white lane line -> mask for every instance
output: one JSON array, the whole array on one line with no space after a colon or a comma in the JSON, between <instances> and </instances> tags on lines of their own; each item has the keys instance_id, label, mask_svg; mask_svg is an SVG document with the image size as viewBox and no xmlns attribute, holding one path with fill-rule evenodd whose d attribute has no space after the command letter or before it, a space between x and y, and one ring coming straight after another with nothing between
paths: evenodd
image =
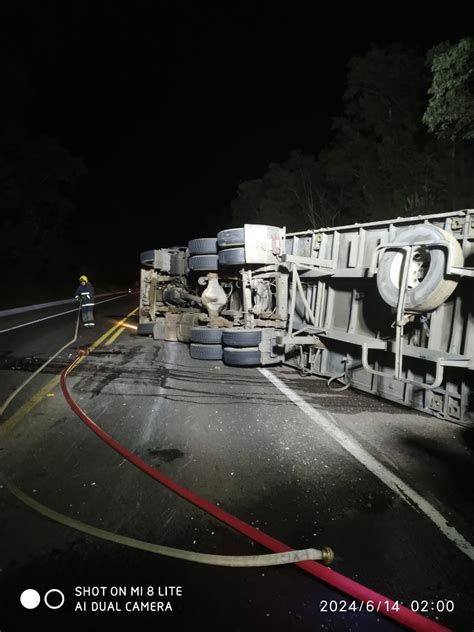
<instances>
[{"instance_id":1,"label":"white lane line","mask_svg":"<svg viewBox=\"0 0 474 632\"><path fill-rule=\"evenodd\" d=\"M308 393L309 398L341 398L345 396L341 393L342 394L337 394L327 393L329 394L323 393Z\"/></svg>"},{"instance_id":2,"label":"white lane line","mask_svg":"<svg viewBox=\"0 0 474 632\"><path fill-rule=\"evenodd\" d=\"M355 439L349 436L336 425L334 417L328 411L323 414L315 409L276 376L266 369L258 369L264 376L291 401L297 406L373 474L406 502L422 512L436 525L443 535L453 542L458 548L472 560L474 560L474 547L454 527L450 526L446 518L425 499L364 449Z\"/></svg>"},{"instance_id":3,"label":"white lane line","mask_svg":"<svg viewBox=\"0 0 474 632\"><path fill-rule=\"evenodd\" d=\"M15 326L2 330L0 330L0 334L4 333L24 327L38 323L46 320L65 315L75 312L80 308L75 306L75 308L58 314L54 314L46 317ZM116 300L125 296L129 296L129 293L101 301L94 304L97 305L114 300Z\"/></svg>"}]
</instances>

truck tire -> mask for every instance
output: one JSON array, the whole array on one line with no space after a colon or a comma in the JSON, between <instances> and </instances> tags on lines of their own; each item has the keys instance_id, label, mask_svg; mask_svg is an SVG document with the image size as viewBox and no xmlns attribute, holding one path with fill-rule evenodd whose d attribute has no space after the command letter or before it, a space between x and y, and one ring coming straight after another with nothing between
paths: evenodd
<instances>
[{"instance_id":1,"label":"truck tire","mask_svg":"<svg viewBox=\"0 0 474 632\"><path fill-rule=\"evenodd\" d=\"M153 250L146 250L148 251L143 251L140 255L140 259L141 265L148 267L153 267L154 263L155 255L155 251Z\"/></svg>"},{"instance_id":2,"label":"truck tire","mask_svg":"<svg viewBox=\"0 0 474 632\"><path fill-rule=\"evenodd\" d=\"M213 345L222 343L222 329L215 328L201 327L192 327L191 330L191 334L190 338L193 343L211 344Z\"/></svg>"},{"instance_id":3,"label":"truck tire","mask_svg":"<svg viewBox=\"0 0 474 632\"><path fill-rule=\"evenodd\" d=\"M154 326L154 322L148 322L146 323L139 323L137 327L137 335L153 335Z\"/></svg>"},{"instance_id":4,"label":"truck tire","mask_svg":"<svg viewBox=\"0 0 474 632\"><path fill-rule=\"evenodd\" d=\"M196 255L217 254L217 238L199 238L189 241L188 243L189 255Z\"/></svg>"},{"instance_id":5,"label":"truck tire","mask_svg":"<svg viewBox=\"0 0 474 632\"><path fill-rule=\"evenodd\" d=\"M245 265L245 250L242 246L238 248L234 248L226 249L220 251L218 257L220 267L221 266L230 266Z\"/></svg>"},{"instance_id":6,"label":"truck tire","mask_svg":"<svg viewBox=\"0 0 474 632\"><path fill-rule=\"evenodd\" d=\"M457 281L445 278L446 261L447 253L444 248L419 246L413 258L409 275L405 297L405 308L409 311L421 313L432 311L447 300L457 286ZM448 241L453 252L452 265L459 267L463 265L463 255L461 247L456 239L449 233L431 224L427 223L403 229L394 237L396 243L409 246L421 242L433 245ZM403 255L400 251L392 250L385 250L380 258L377 274L377 287L380 295L385 302L393 308L397 306L403 259Z\"/></svg>"},{"instance_id":7,"label":"truck tire","mask_svg":"<svg viewBox=\"0 0 474 632\"><path fill-rule=\"evenodd\" d=\"M221 231L217 235L217 245L221 248L226 248L238 246L244 246L244 228L236 228L232 229L228 229Z\"/></svg>"},{"instance_id":8,"label":"truck tire","mask_svg":"<svg viewBox=\"0 0 474 632\"><path fill-rule=\"evenodd\" d=\"M223 350L221 345L211 344L202 344L190 343L190 356L195 359L206 360L222 360L223 356Z\"/></svg>"},{"instance_id":9,"label":"truck tire","mask_svg":"<svg viewBox=\"0 0 474 632\"><path fill-rule=\"evenodd\" d=\"M193 271L218 271L218 256L213 254L207 255L201 255L193 256L189 258L189 269Z\"/></svg>"},{"instance_id":10,"label":"truck tire","mask_svg":"<svg viewBox=\"0 0 474 632\"><path fill-rule=\"evenodd\" d=\"M237 366L256 366L261 364L261 357L259 349L256 347L239 348L225 347L223 354L224 362L227 364Z\"/></svg>"},{"instance_id":11,"label":"truck tire","mask_svg":"<svg viewBox=\"0 0 474 632\"><path fill-rule=\"evenodd\" d=\"M223 331L222 338L222 342L225 347L254 347L258 346L262 338L262 331L259 329L248 329L230 328Z\"/></svg>"}]
</instances>

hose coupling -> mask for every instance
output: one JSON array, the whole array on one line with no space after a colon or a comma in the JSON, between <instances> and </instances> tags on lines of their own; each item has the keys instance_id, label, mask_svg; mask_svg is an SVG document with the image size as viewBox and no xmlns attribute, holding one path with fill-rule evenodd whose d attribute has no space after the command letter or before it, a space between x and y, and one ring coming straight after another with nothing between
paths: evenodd
<instances>
[{"instance_id":1,"label":"hose coupling","mask_svg":"<svg viewBox=\"0 0 474 632\"><path fill-rule=\"evenodd\" d=\"M322 555L321 560L325 565L329 566L334 560L334 553L333 549L327 546L321 549L321 553Z\"/></svg>"}]
</instances>

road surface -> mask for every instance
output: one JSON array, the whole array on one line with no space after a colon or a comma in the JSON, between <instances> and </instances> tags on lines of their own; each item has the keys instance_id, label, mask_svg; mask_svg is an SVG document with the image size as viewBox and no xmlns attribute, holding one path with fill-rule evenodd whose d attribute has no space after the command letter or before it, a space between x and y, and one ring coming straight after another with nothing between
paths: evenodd
<instances>
[{"instance_id":1,"label":"road surface","mask_svg":"<svg viewBox=\"0 0 474 632\"><path fill-rule=\"evenodd\" d=\"M136 296L126 296L96 306L96 330L80 329L79 339L27 386L0 420L0 470L3 476L41 504L89 525L140 540L188 550L223 555L255 555L269 552L157 483L103 443L70 409L59 386L59 373L79 352L110 332L72 373L68 383L74 398L94 421L139 457L175 481L247 523L297 549L332 547L337 555L331 568L453 630L473 630L473 460L471 431L352 390L332 393L324 380L301 376L289 366L244 369L191 359L186 345L136 336L136 316L130 316L125 327L109 331L136 307ZM46 518L21 502L0 482L1 541L0 550L0 632L32 629L41 622L53 629L102 630L105 626L120 630L178 630L184 625L200 625L209 630L400 630L405 628L300 570L290 565L248 569L209 566L140 551L90 536ZM76 312L46 318L72 309L59 306L0 319L0 402L42 362L73 337ZM23 608L19 596L27 589L35 589L42 599L37 608ZM45 318L32 326L17 326Z\"/></svg>"}]
</instances>

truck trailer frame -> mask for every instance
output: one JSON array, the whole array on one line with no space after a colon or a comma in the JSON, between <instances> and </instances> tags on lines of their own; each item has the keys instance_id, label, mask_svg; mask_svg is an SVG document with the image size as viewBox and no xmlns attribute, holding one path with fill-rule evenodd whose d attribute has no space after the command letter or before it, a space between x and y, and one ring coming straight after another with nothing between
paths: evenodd
<instances>
[{"instance_id":1,"label":"truck trailer frame","mask_svg":"<svg viewBox=\"0 0 474 632\"><path fill-rule=\"evenodd\" d=\"M474 420L473 391L474 350L474 301L473 296L474 210L469 210L286 233L286 228L251 224L221 231L215 238L192 239L187 248L163 249L142 254L140 318L139 333L152 334L157 338L189 342L192 357L248 366L288 363L303 373L327 378L333 388L354 388L459 424L471 426Z\"/></svg>"}]
</instances>

